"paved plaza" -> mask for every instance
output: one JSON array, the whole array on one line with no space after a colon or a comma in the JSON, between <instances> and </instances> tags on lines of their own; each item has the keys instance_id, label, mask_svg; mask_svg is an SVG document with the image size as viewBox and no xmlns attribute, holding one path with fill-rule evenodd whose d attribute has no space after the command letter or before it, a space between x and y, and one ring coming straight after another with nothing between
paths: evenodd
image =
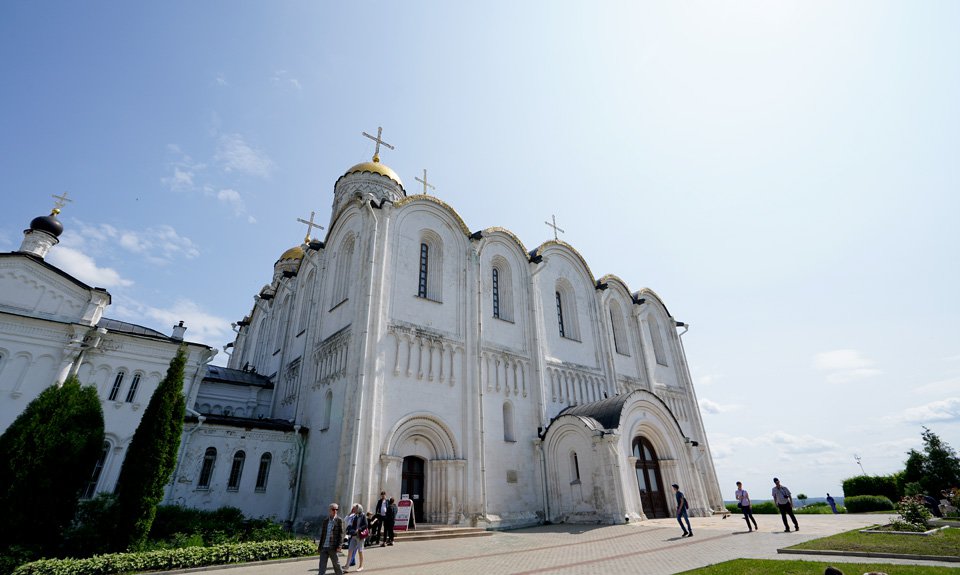
<instances>
[{"instance_id":1,"label":"paved plaza","mask_svg":"<svg viewBox=\"0 0 960 575\"><path fill-rule=\"evenodd\" d=\"M778 548L884 521L885 515L799 515L800 532L784 533L779 516L759 515L760 532L748 533L741 518L737 516L693 519L694 538L680 538L681 531L674 519L651 520L636 524L609 526L555 525L498 533L488 537L398 543L392 547L367 549L363 573L470 574L597 574L609 575L642 573L646 575L670 574L737 558L802 559L834 563L857 562L910 563L956 567L956 563L794 555L777 555ZM220 575L251 575L265 573L273 575L314 575L318 570L317 558L215 569Z\"/></svg>"}]
</instances>

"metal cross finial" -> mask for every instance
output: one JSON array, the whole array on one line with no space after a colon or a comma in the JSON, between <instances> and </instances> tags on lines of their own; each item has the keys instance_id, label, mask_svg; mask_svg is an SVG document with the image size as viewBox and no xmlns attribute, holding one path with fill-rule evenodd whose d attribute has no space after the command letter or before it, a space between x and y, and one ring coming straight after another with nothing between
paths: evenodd
<instances>
[{"instance_id":1,"label":"metal cross finial","mask_svg":"<svg viewBox=\"0 0 960 575\"><path fill-rule=\"evenodd\" d=\"M436 190L435 186L428 183L427 176L427 171L424 167L423 172L423 179L416 177L415 180L423 184L423 193L424 195L428 194L428 188Z\"/></svg>"},{"instance_id":2,"label":"metal cross finial","mask_svg":"<svg viewBox=\"0 0 960 575\"><path fill-rule=\"evenodd\" d=\"M59 214L60 209L66 205L66 203L72 202L73 200L67 198L68 192L63 192L63 194L59 196L55 195L51 196L55 199L55 206L54 210Z\"/></svg>"},{"instance_id":3,"label":"metal cross finial","mask_svg":"<svg viewBox=\"0 0 960 575\"><path fill-rule=\"evenodd\" d=\"M379 162L379 154L380 144L392 150L395 148L381 139L382 131L382 127L378 127L378 132L376 137L369 134L364 131L362 135L376 142L375 155L374 153L373 160L375 162Z\"/></svg>"},{"instance_id":4,"label":"metal cross finial","mask_svg":"<svg viewBox=\"0 0 960 575\"><path fill-rule=\"evenodd\" d=\"M309 243L311 239L312 228L317 228L321 230L325 228L321 225L314 223L315 212L311 211L310 217L309 221L305 220L301 218L297 218L297 221L304 224L308 226L308 231L304 241L305 243Z\"/></svg>"},{"instance_id":5,"label":"metal cross finial","mask_svg":"<svg viewBox=\"0 0 960 575\"><path fill-rule=\"evenodd\" d=\"M555 215L552 215L552 222L543 222L554 229L555 240L558 240L557 232L565 233L565 231L557 226L556 223Z\"/></svg>"}]
</instances>

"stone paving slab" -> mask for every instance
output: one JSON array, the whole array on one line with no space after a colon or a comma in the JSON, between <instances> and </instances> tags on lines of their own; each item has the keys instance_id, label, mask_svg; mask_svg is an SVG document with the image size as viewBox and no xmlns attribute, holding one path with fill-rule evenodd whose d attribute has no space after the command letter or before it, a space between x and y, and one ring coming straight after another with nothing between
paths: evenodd
<instances>
[{"instance_id":1,"label":"stone paving slab","mask_svg":"<svg viewBox=\"0 0 960 575\"><path fill-rule=\"evenodd\" d=\"M692 519L695 537L681 538L679 525L672 519L661 519L626 525L608 526L555 525L498 533L490 537L401 543L385 548L373 547L365 552L364 573L413 573L429 575L504 573L529 575L538 574L625 574L666 575L738 558L795 559L836 563L865 561L856 557L826 557L810 555L778 555L777 549L805 541L882 522L887 516L867 515L799 515L801 531L784 534L779 516L756 516L761 530L748 534L742 520L735 515L725 520L718 517ZM221 575L310 575L318 572L318 559L227 567L215 570ZM883 563L939 565L955 567L957 563L890 559Z\"/></svg>"}]
</instances>

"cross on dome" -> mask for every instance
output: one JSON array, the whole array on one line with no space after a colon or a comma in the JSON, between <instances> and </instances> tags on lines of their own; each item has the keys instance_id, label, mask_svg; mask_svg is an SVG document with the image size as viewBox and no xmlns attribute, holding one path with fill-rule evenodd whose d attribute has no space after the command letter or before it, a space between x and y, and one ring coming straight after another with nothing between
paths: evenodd
<instances>
[{"instance_id":1,"label":"cross on dome","mask_svg":"<svg viewBox=\"0 0 960 575\"><path fill-rule=\"evenodd\" d=\"M555 215L552 215L552 222L544 222L548 227L552 227L554 231L555 241L557 241L558 237L557 232L564 233L566 231L560 228L556 225L556 220Z\"/></svg>"},{"instance_id":2,"label":"cross on dome","mask_svg":"<svg viewBox=\"0 0 960 575\"><path fill-rule=\"evenodd\" d=\"M423 172L423 179L416 177L415 180L423 184L423 194L426 195L428 194L428 188L436 190L435 186L428 183L427 176L427 171L424 167Z\"/></svg>"},{"instance_id":3,"label":"cross on dome","mask_svg":"<svg viewBox=\"0 0 960 575\"><path fill-rule=\"evenodd\" d=\"M53 210L53 214L58 214L63 207L74 200L67 198L68 192L64 191L62 195L59 196L55 195L51 196L55 199L55 206Z\"/></svg>"},{"instance_id":4,"label":"cross on dome","mask_svg":"<svg viewBox=\"0 0 960 575\"><path fill-rule=\"evenodd\" d=\"M375 137L365 132L366 131L362 132L362 135L376 142L376 146L374 155L372 159L373 162L379 163L379 153L380 145L382 145L389 149L394 150L394 146L391 145L382 140L381 136L382 134L382 127L378 127L377 137Z\"/></svg>"},{"instance_id":5,"label":"cross on dome","mask_svg":"<svg viewBox=\"0 0 960 575\"><path fill-rule=\"evenodd\" d=\"M311 211L310 217L309 221L305 220L301 218L297 218L297 221L306 225L307 225L308 229L307 235L305 237L304 243L309 243L311 239L312 228L317 228L321 230L325 229L324 226L314 223L315 212Z\"/></svg>"}]
</instances>

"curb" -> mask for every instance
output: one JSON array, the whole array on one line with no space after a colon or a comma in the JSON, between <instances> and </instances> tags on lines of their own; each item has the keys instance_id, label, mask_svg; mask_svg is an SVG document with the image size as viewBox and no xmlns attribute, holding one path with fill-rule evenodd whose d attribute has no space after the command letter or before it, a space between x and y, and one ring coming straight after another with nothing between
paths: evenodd
<instances>
[{"instance_id":1,"label":"curb","mask_svg":"<svg viewBox=\"0 0 960 575\"><path fill-rule=\"evenodd\" d=\"M173 575L211 571L225 569L223 568L279 564L311 560L317 560L318 554L306 556L278 559L249 562L244 562L228 563L181 569L162 571L147 571L143 572L152 575Z\"/></svg>"},{"instance_id":2,"label":"curb","mask_svg":"<svg viewBox=\"0 0 960 575\"><path fill-rule=\"evenodd\" d=\"M792 549L781 548L776 551L780 554L813 555L832 556L845 556L875 558L918 560L949 562L956 562L960 563L960 557L952 556L938 556L888 553L868 552L839 551L831 550L814 550Z\"/></svg>"}]
</instances>

